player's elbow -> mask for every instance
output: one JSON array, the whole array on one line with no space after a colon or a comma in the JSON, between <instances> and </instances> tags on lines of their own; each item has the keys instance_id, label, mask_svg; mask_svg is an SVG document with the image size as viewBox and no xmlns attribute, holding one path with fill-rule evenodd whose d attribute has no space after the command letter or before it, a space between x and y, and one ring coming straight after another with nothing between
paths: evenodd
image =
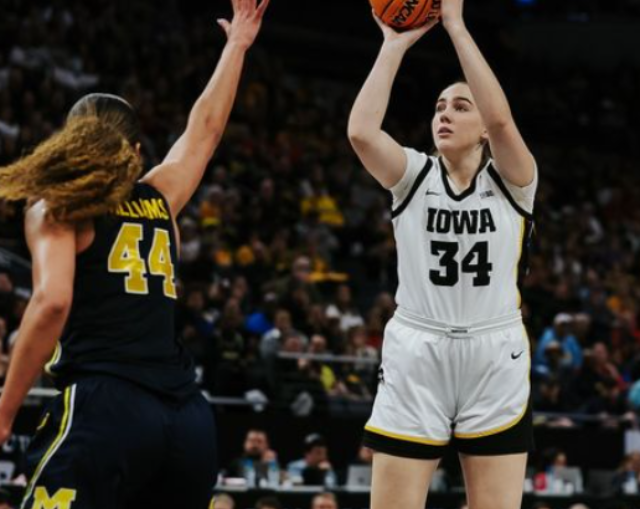
<instances>
[{"instance_id":1,"label":"player's elbow","mask_svg":"<svg viewBox=\"0 0 640 509\"><path fill-rule=\"evenodd\" d=\"M70 292L38 291L33 296L33 301L37 309L39 316L48 320L65 319L71 309L72 299Z\"/></svg>"},{"instance_id":2,"label":"player's elbow","mask_svg":"<svg viewBox=\"0 0 640 509\"><path fill-rule=\"evenodd\" d=\"M490 135L492 134L497 135L506 131L514 124L513 119L510 115L497 115L485 121L486 128Z\"/></svg>"},{"instance_id":3,"label":"player's elbow","mask_svg":"<svg viewBox=\"0 0 640 509\"><path fill-rule=\"evenodd\" d=\"M205 142L210 145L217 146L223 135L225 123L222 118L214 112L204 111L195 107L189 119L186 132L188 139L200 142Z\"/></svg>"},{"instance_id":4,"label":"player's elbow","mask_svg":"<svg viewBox=\"0 0 640 509\"><path fill-rule=\"evenodd\" d=\"M350 123L348 127L348 137L351 143L354 148L363 147L371 143L375 137L375 133L361 124L355 123Z\"/></svg>"}]
</instances>

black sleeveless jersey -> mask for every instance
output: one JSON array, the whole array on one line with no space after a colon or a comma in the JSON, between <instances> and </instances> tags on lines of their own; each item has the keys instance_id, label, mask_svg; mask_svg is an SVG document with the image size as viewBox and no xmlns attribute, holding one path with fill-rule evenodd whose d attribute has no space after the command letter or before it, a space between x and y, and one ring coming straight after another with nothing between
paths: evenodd
<instances>
[{"instance_id":1,"label":"black sleeveless jersey","mask_svg":"<svg viewBox=\"0 0 640 509\"><path fill-rule=\"evenodd\" d=\"M95 375L110 375L126 379L161 395L182 399L196 392L195 376L191 359L177 339L174 327L176 292L175 274L177 262L177 249L174 229L167 202L159 192L149 185L139 183L134 186L133 195L112 214L95 220L95 237L90 247L77 256L72 308L65 329L54 354L46 369L54 377L57 387L64 387L85 377Z\"/></svg>"}]
</instances>

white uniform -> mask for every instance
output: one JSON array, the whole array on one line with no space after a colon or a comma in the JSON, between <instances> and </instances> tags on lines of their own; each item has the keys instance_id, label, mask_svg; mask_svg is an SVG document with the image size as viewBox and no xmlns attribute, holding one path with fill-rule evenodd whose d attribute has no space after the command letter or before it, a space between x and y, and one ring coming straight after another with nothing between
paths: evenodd
<instances>
[{"instance_id":1,"label":"white uniform","mask_svg":"<svg viewBox=\"0 0 640 509\"><path fill-rule=\"evenodd\" d=\"M514 186L503 180L490 162L479 172L467 191L459 194L439 159L405 148L408 158L407 169L402 179L391 191L394 197L393 218L398 255L399 286L397 296L398 309L385 330L381 381L372 416L365 429L383 436L422 444L445 445L454 433L457 438L472 438L496 434L518 423L528 407L530 358L528 340L520 315L521 300L519 286L526 264L527 245L532 231L532 212L537 179L525 189Z\"/></svg>"}]
</instances>

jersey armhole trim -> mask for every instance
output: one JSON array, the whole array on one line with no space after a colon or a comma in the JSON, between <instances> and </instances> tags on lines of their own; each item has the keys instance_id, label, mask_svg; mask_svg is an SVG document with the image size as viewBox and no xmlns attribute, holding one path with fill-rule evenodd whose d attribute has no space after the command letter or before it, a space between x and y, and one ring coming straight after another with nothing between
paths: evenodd
<instances>
[{"instance_id":1,"label":"jersey armhole trim","mask_svg":"<svg viewBox=\"0 0 640 509\"><path fill-rule=\"evenodd\" d=\"M516 212L525 218L532 221L533 219L533 215L522 208L516 201L506 186L502 178L493 165L489 165L488 170L489 174L498 186Z\"/></svg>"},{"instance_id":2,"label":"jersey armhole trim","mask_svg":"<svg viewBox=\"0 0 640 509\"><path fill-rule=\"evenodd\" d=\"M160 198L165 204L171 227L173 231L173 237L175 241L176 259L176 264L180 264L180 244L179 227L177 217L174 217L171 208L167 199L161 191L151 184L146 182L139 181L137 181L138 186L139 185L145 186L153 190Z\"/></svg>"},{"instance_id":3,"label":"jersey armhole trim","mask_svg":"<svg viewBox=\"0 0 640 509\"><path fill-rule=\"evenodd\" d=\"M409 193L403 202L399 206L392 210L391 215L392 219L396 219L408 206L419 188L423 182L433 165L432 159L429 156L425 165L416 178Z\"/></svg>"}]
</instances>

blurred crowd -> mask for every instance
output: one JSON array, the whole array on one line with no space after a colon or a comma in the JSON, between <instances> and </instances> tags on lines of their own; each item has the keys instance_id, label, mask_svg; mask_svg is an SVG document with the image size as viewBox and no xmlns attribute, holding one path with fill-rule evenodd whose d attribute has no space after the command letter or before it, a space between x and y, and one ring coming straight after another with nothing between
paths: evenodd
<instances>
[{"instance_id":1,"label":"blurred crowd","mask_svg":"<svg viewBox=\"0 0 640 509\"><path fill-rule=\"evenodd\" d=\"M296 64L264 45L252 50L231 124L198 193L179 220L182 238L178 332L195 357L201 386L217 396L249 396L303 416L316 412L367 412L374 395L383 329L395 309L396 261L388 195L359 165L345 139L348 112L361 83L297 70ZM547 69L521 59L507 43L493 50L493 58L504 63L498 71L540 167L541 181L536 208L537 232L524 294L524 312L532 343L534 405L554 425L572 425L579 421L556 413L600 416L605 423L633 422L640 403L640 332L638 328L640 249L640 175L638 171L640 72L632 67L599 72L573 68ZM181 10L178 2L166 2L160 10L148 2L105 1L24 2L7 0L0 21L0 165L10 163L60 126L70 105L83 93L98 90L120 93L137 107L144 131L143 150L147 168L157 164L184 128L189 109L214 67L224 40L209 19ZM0 265L0 365L3 369L30 292L7 263ZM429 151L430 105L419 115L392 111L388 128L402 143ZM0 247L26 256L21 223L22 207L0 203ZM421 76L404 77L403 99L409 104L421 91ZM453 63L435 72L441 81L458 73Z\"/></svg>"}]
</instances>

